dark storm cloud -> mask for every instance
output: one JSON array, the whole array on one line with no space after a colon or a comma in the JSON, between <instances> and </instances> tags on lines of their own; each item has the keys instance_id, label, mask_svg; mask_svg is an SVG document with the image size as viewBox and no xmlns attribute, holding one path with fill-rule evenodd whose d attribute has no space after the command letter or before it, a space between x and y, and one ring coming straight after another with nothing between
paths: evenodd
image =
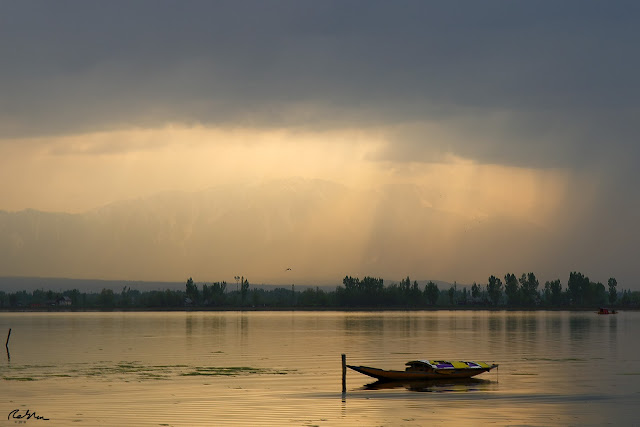
<instances>
[{"instance_id":1,"label":"dark storm cloud","mask_svg":"<svg viewBox=\"0 0 640 427\"><path fill-rule=\"evenodd\" d=\"M397 160L427 160L432 152L446 150L484 162L540 166L580 165L580 155L590 162L615 149L637 157L636 143L640 68L635 43L639 35L640 6L635 2L566 1L561 2L287 1L218 2L174 1L102 2L69 1L3 2L0 17L0 137L103 130L129 126L156 126L167 122L316 127L387 125L439 120L449 121L452 126L469 126L465 135L443 147L418 135L400 135L388 157ZM506 114L499 127L478 124L494 114ZM457 120L477 116L478 123ZM295 113L305 107L306 114Z\"/></svg>"}]
</instances>

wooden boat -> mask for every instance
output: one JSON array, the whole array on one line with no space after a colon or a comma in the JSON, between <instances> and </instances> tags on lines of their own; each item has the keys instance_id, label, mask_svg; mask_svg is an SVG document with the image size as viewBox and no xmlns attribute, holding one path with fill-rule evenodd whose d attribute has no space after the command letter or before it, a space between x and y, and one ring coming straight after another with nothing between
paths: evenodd
<instances>
[{"instance_id":1,"label":"wooden boat","mask_svg":"<svg viewBox=\"0 0 640 427\"><path fill-rule=\"evenodd\" d=\"M488 371L499 366L496 364L488 364L484 362L458 361L424 360L407 361L405 371L379 369L365 366L359 366L347 365L347 367L355 371L372 377L382 381L431 380L461 378L469 378Z\"/></svg>"}]
</instances>

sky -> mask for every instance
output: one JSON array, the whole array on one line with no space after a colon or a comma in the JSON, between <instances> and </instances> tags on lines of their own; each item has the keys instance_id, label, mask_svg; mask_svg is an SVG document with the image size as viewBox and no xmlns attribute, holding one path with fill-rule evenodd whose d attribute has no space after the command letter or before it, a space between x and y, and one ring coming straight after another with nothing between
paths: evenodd
<instances>
[{"instance_id":1,"label":"sky","mask_svg":"<svg viewBox=\"0 0 640 427\"><path fill-rule=\"evenodd\" d=\"M429 218L385 216L383 203L358 214L363 220L336 235L333 218L318 219L313 226L327 229L324 245L340 253L341 240L359 242L348 249L366 251L366 245L387 245L395 257L378 257L352 270L400 280L403 276L393 264L411 249L413 262L405 266L412 278L467 283L485 281L490 274L535 272L541 281L567 278L570 271L580 271L599 282L615 276L623 288L639 289L637 262L640 210L639 77L640 4L633 1L516 2L512 1L159 1L113 2L0 0L0 210L17 213L26 209L80 214L123 200L146 198L165 191L199 192L214 187L296 178L331 182L359 192L391 187L420 189L421 203L439 214ZM416 257L419 242L404 246L399 242L374 240L400 220L408 231L417 224L430 230L455 229L450 233L434 233L428 245L448 248ZM350 272L340 269L298 271L297 280L339 279ZM493 224L485 232L467 240L464 233L475 223ZM280 280L258 269L251 270L256 281ZM495 239L502 223L519 233ZM183 279L185 272L177 267L166 280ZM71 263L66 278L80 275ZM159 280L141 273L135 280ZM283 249L274 243L271 252L278 255ZM112 275L119 278L118 265L112 265ZM402 204L403 191L392 202ZM309 250L308 257L324 256Z\"/></svg>"}]
</instances>

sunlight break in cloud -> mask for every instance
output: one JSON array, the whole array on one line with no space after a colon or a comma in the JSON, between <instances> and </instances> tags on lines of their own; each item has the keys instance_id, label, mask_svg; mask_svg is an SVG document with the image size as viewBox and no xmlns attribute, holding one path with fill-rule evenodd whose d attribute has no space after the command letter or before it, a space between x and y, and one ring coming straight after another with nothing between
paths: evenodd
<instances>
[{"instance_id":1,"label":"sunlight break in cloud","mask_svg":"<svg viewBox=\"0 0 640 427\"><path fill-rule=\"evenodd\" d=\"M158 129L139 129L24 140L19 143L7 144L5 150L12 146L12 156L3 156L2 178L17 183L13 188L5 187L4 209L17 210L26 208L79 212L121 199L138 197L168 190L195 191L222 184L287 178L293 176L311 179L322 179L361 189L373 189L382 185L398 183L417 185L430 195L425 201L439 209L478 219L498 212L533 222L544 223L544 218L555 210L564 193L567 179L561 172L479 164L450 155L435 162L382 161L376 153L387 150L388 144L382 131L343 130L320 132L310 132L280 129L217 129L173 125Z\"/></svg>"},{"instance_id":2,"label":"sunlight break in cloud","mask_svg":"<svg viewBox=\"0 0 640 427\"><path fill-rule=\"evenodd\" d=\"M265 192L253 201L237 199L253 209L251 217L231 217L222 230L193 228L196 218L176 223L171 217L172 205L161 204L167 212L151 211L160 228L147 230L149 242L121 260L118 240L110 242L113 261L106 271L91 269L91 258L72 267L53 263L54 272L36 270L45 264L15 273L85 277L93 271L101 278L180 280L184 274L222 279L242 271L260 282L333 280L343 274L383 276L394 280L407 274L461 281L482 280L485 274L503 274L504 268L541 271L540 249L553 243L551 238L560 225L567 225L567 216L561 213L574 183L568 172L483 164L448 154L433 162L384 159L392 142L386 129L346 129L321 132L279 129L214 128L173 125L157 129L140 129L4 142L0 149L12 153L11 161L3 161L2 180L12 178L15 185L3 187L4 210L34 208L47 211L86 212L122 199L144 200L166 191L196 192L214 188L224 189L220 203L230 203L233 192L244 192L252 182L257 189L271 181L298 178L336 184L325 199L321 185L292 186L312 191L290 207L286 197L279 208ZM204 204L200 214L205 224L219 219L217 206ZM291 262L296 265L296 274L283 275L279 264ZM200 234L209 236L217 250L205 242L189 242ZM350 189L342 196L333 190L341 187ZM138 253L146 253L144 259L135 261ZM516 241L528 242L513 250ZM267 192L279 188L266 186Z\"/></svg>"},{"instance_id":3,"label":"sunlight break in cloud","mask_svg":"<svg viewBox=\"0 0 640 427\"><path fill-rule=\"evenodd\" d=\"M138 197L168 190L196 191L220 184L275 179L292 176L337 180L348 185L370 181L367 175L375 173L374 168L363 163L366 153L382 143L373 136L350 130L313 133L286 130L214 129L199 127L168 126L160 129L139 129L45 138L5 141L0 147L4 152L0 178L15 185L3 187L3 209L14 210L29 208L77 212L93 208L120 199Z\"/></svg>"}]
</instances>

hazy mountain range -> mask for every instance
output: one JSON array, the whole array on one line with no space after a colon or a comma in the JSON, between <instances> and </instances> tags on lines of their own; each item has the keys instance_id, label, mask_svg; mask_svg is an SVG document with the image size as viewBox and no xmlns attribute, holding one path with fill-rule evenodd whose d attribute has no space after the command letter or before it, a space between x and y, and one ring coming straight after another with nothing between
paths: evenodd
<instances>
[{"instance_id":1,"label":"hazy mountain range","mask_svg":"<svg viewBox=\"0 0 640 427\"><path fill-rule=\"evenodd\" d=\"M198 192L167 192L140 199L122 201L79 214L30 211L0 212L0 276L58 277L182 283L191 276L197 282L226 281L233 284L235 275L247 277L251 283L338 285L346 275L362 277L366 275L397 281L409 275L413 279L439 278L448 282L463 281L479 270L502 276L510 258L513 236L533 242L541 238L539 230L529 224L521 224L506 218L474 217L440 209L438 202L443 196L414 185L387 186L367 191L355 190L329 181L290 179L234 187L222 185ZM487 280L482 273L476 280Z\"/></svg>"}]
</instances>

